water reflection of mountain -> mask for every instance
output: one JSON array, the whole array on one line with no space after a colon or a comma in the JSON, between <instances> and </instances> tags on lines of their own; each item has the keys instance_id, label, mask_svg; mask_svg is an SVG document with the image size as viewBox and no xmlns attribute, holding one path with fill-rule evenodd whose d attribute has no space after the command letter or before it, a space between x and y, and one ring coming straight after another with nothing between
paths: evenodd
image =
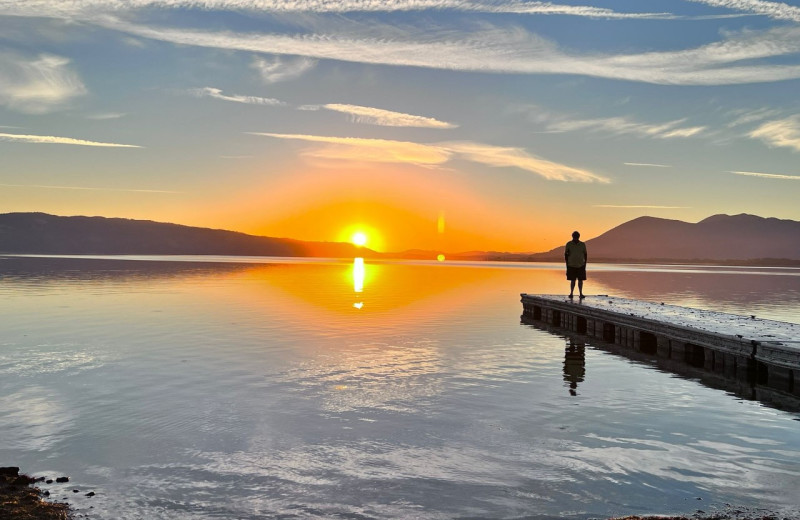
<instances>
[{"instance_id":1,"label":"water reflection of mountain","mask_svg":"<svg viewBox=\"0 0 800 520\"><path fill-rule=\"evenodd\" d=\"M212 274L234 273L251 268L249 264L203 262L199 261L169 261L115 258L33 257L0 256L0 276L5 282L34 283L105 281L129 282L136 281L152 281L205 276Z\"/></svg>"},{"instance_id":2,"label":"water reflection of mountain","mask_svg":"<svg viewBox=\"0 0 800 520\"><path fill-rule=\"evenodd\" d=\"M596 270L591 272L591 282L601 284L606 287L609 294L643 300L671 302L680 300L695 299L712 303L716 305L727 302L739 305L757 305L779 301L794 305L800 302L800 271L775 269L771 271L742 269L732 270L723 269L719 270L699 268L701 269L673 270L669 272L637 271L608 271Z\"/></svg>"},{"instance_id":3,"label":"water reflection of mountain","mask_svg":"<svg viewBox=\"0 0 800 520\"><path fill-rule=\"evenodd\" d=\"M523 316L520 321L524 324L562 338L566 341L564 379L572 391L577 387L577 383L583 381L587 373L591 373L591 366L586 366L583 349L595 349L629 359L646 367L675 375L682 378L698 382L710 388L724 391L744 400L755 401L772 408L795 413L800 412L800 397L780 390L759 384L754 378L746 379L737 379L718 372L714 372L679 361L660 357L636 351L631 348L605 342L599 339L569 332ZM579 357L582 353L584 362L579 364Z\"/></svg>"}]
</instances>

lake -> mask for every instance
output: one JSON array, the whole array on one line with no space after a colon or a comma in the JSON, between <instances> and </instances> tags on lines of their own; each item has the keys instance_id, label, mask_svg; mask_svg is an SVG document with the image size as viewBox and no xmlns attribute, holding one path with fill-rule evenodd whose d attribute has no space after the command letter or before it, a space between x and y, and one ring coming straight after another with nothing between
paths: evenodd
<instances>
[{"instance_id":1,"label":"lake","mask_svg":"<svg viewBox=\"0 0 800 520\"><path fill-rule=\"evenodd\" d=\"M70 483L46 486L59 501L64 497L89 518L205 519L210 518L586 518L616 515L709 512L726 504L772 508L797 507L800 484L800 414L660 369L652 360L625 358L585 339L520 323L520 293L568 293L561 265L208 258L92 258L0 257L0 465L17 465L34 475L70 476ZM584 292L642 299L800 323L800 269L592 264Z\"/></svg>"}]
</instances>

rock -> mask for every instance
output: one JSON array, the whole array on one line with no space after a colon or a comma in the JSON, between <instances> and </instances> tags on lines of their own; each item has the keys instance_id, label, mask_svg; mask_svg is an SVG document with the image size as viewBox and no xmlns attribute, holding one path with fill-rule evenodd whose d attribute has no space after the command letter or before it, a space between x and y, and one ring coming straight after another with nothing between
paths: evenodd
<instances>
[{"instance_id":1,"label":"rock","mask_svg":"<svg viewBox=\"0 0 800 520\"><path fill-rule=\"evenodd\" d=\"M52 484L54 482L53 479L48 479L44 482L47 484Z\"/></svg>"},{"instance_id":2,"label":"rock","mask_svg":"<svg viewBox=\"0 0 800 520\"><path fill-rule=\"evenodd\" d=\"M85 494L85 496L90 497L95 496L95 492L91 491L93 492L89 492Z\"/></svg>"},{"instance_id":3,"label":"rock","mask_svg":"<svg viewBox=\"0 0 800 520\"><path fill-rule=\"evenodd\" d=\"M56 482L58 483L62 483L69 482L69 477L63 476L61 477L56 478Z\"/></svg>"},{"instance_id":4,"label":"rock","mask_svg":"<svg viewBox=\"0 0 800 520\"><path fill-rule=\"evenodd\" d=\"M78 489L73 489L73 493L78 493L81 491Z\"/></svg>"},{"instance_id":5,"label":"rock","mask_svg":"<svg viewBox=\"0 0 800 520\"><path fill-rule=\"evenodd\" d=\"M20 475L12 481L12 485L22 486L26 486L33 483L37 480L33 478L26 475Z\"/></svg>"},{"instance_id":6,"label":"rock","mask_svg":"<svg viewBox=\"0 0 800 520\"><path fill-rule=\"evenodd\" d=\"M46 491L43 491L43 495L46 496L50 496L50 492L48 490L44 490Z\"/></svg>"},{"instance_id":7,"label":"rock","mask_svg":"<svg viewBox=\"0 0 800 520\"><path fill-rule=\"evenodd\" d=\"M0 476L17 477L19 474L19 467L0 467Z\"/></svg>"}]
</instances>

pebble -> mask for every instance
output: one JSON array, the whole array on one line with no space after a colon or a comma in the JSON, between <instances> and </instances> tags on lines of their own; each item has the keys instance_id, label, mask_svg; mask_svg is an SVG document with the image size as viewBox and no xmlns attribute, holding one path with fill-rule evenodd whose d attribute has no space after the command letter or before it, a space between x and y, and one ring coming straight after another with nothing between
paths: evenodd
<instances>
[{"instance_id":1,"label":"pebble","mask_svg":"<svg viewBox=\"0 0 800 520\"><path fill-rule=\"evenodd\" d=\"M63 476L61 477L56 478L56 482L58 483L62 483L69 482L69 477Z\"/></svg>"}]
</instances>

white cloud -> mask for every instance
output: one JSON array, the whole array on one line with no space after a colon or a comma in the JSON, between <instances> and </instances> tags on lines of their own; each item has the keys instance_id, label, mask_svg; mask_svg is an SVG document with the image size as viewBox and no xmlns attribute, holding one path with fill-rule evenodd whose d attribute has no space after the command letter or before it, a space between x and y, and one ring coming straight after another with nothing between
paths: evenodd
<instances>
[{"instance_id":1,"label":"white cloud","mask_svg":"<svg viewBox=\"0 0 800 520\"><path fill-rule=\"evenodd\" d=\"M96 114L91 114L86 116L87 119L94 120L103 120L118 119L126 116L128 114L122 113L100 113Z\"/></svg>"},{"instance_id":2,"label":"white cloud","mask_svg":"<svg viewBox=\"0 0 800 520\"><path fill-rule=\"evenodd\" d=\"M523 149L511 147L501 147L479 143L463 142L443 143L442 146L468 160L496 167L516 167L539 175L549 180L608 183L608 179L586 170L571 167L557 163L529 154Z\"/></svg>"},{"instance_id":3,"label":"white cloud","mask_svg":"<svg viewBox=\"0 0 800 520\"><path fill-rule=\"evenodd\" d=\"M629 166L646 167L668 168L672 167L670 165L666 165L650 163L649 163L626 162L622 164Z\"/></svg>"},{"instance_id":4,"label":"white cloud","mask_svg":"<svg viewBox=\"0 0 800 520\"><path fill-rule=\"evenodd\" d=\"M744 11L766 16L774 19L796 21L800 21L800 7L792 6L785 3L762 0L690 0L698 3L740 11Z\"/></svg>"},{"instance_id":5,"label":"white cloud","mask_svg":"<svg viewBox=\"0 0 800 520\"><path fill-rule=\"evenodd\" d=\"M333 159L414 164L429 167L441 165L453 159L458 158L495 167L514 167L534 173L549 180L608 183L608 179L586 170L572 167L544 159L528 153L523 149L511 147L503 147L471 142L451 142L428 144L390 140L334 137L307 135L250 132L251 134L275 138L308 141L328 145L305 153L309 156Z\"/></svg>"},{"instance_id":6,"label":"white cloud","mask_svg":"<svg viewBox=\"0 0 800 520\"><path fill-rule=\"evenodd\" d=\"M252 62L251 67L258 71L260 76L265 83L271 84L296 78L300 76L315 66L318 60L303 57L299 58L289 59L278 57L269 60L265 58L255 57Z\"/></svg>"},{"instance_id":7,"label":"white cloud","mask_svg":"<svg viewBox=\"0 0 800 520\"><path fill-rule=\"evenodd\" d=\"M568 120L556 121L548 124L548 130L558 132L582 130L609 133L617 135L626 134L663 139L680 137L685 138L694 136L706 130L706 126L692 126L684 127L678 126L684 123L687 119L681 119L659 124L640 123L625 117L613 117L584 120Z\"/></svg>"},{"instance_id":8,"label":"white cloud","mask_svg":"<svg viewBox=\"0 0 800 520\"><path fill-rule=\"evenodd\" d=\"M727 124L728 128L733 128L737 126L750 124L779 115L780 111L774 109L764 108L753 110L735 110L727 114L735 119Z\"/></svg>"},{"instance_id":9,"label":"white cloud","mask_svg":"<svg viewBox=\"0 0 800 520\"><path fill-rule=\"evenodd\" d=\"M68 67L70 62L67 58L51 55L43 54L31 59L26 59L18 55L0 52L0 104L14 110L26 113L39 114L53 111L61 108L73 99L86 93L86 89L77 74Z\"/></svg>"},{"instance_id":10,"label":"white cloud","mask_svg":"<svg viewBox=\"0 0 800 520\"><path fill-rule=\"evenodd\" d=\"M53 136L31 135L0 133L0 141L4 141L39 144L61 144L85 146L100 147L135 148L142 148L141 146L135 145L122 144L99 142L63 137Z\"/></svg>"},{"instance_id":11,"label":"white cloud","mask_svg":"<svg viewBox=\"0 0 800 520\"><path fill-rule=\"evenodd\" d=\"M120 12L154 8L176 9L181 8L278 13L285 12L320 13L368 12L391 12L437 10L447 10L490 13L506 13L540 15L559 15L611 19L673 18L669 13L638 13L620 12L609 9L589 6L559 5L551 2L511 0L488 2L461 0L318 0L314 1L294 0L127 0L123 3L118 0L90 0L53 2L49 0L5 0L0 3L0 13L25 16L45 16L71 18L89 15L100 11L111 12Z\"/></svg>"},{"instance_id":12,"label":"white cloud","mask_svg":"<svg viewBox=\"0 0 800 520\"><path fill-rule=\"evenodd\" d=\"M220 89L209 87L202 87L204 88L190 89L189 93L197 97L210 97L216 99L232 102L247 104L271 106L282 106L287 104L277 99L254 96L232 95L224 95Z\"/></svg>"},{"instance_id":13,"label":"white cloud","mask_svg":"<svg viewBox=\"0 0 800 520\"><path fill-rule=\"evenodd\" d=\"M383 126L400 127L412 127L445 129L449 129L458 127L458 125L437 120L437 119L369 107L345 104L327 104L320 107L328 110L340 112L350 115L353 122Z\"/></svg>"},{"instance_id":14,"label":"white cloud","mask_svg":"<svg viewBox=\"0 0 800 520\"><path fill-rule=\"evenodd\" d=\"M794 175L780 174L762 173L758 172L738 171L731 171L728 173L745 176L759 177L762 178L784 180L795 180L800 181L800 176Z\"/></svg>"},{"instance_id":15,"label":"white cloud","mask_svg":"<svg viewBox=\"0 0 800 520\"><path fill-rule=\"evenodd\" d=\"M800 152L800 115L796 115L785 119L765 122L757 128L749 133L748 136L755 139L760 139L772 147L788 147Z\"/></svg>"},{"instance_id":16,"label":"white cloud","mask_svg":"<svg viewBox=\"0 0 800 520\"><path fill-rule=\"evenodd\" d=\"M282 55L291 55L363 63L497 73L534 74L571 74L661 84L688 85L717 85L768 82L800 78L800 65L758 64L754 60L782 57L800 53L800 27L779 28L761 32L751 31L728 35L721 41L685 50L616 55L584 54L563 50L550 41L519 28L492 28L481 31L456 35L452 31L417 28L404 31L396 27L386 27L392 38L376 36L382 29L372 24L362 36L353 30L342 34L271 34L223 32L212 32L131 24L113 19L105 19L101 25L141 37L179 44Z\"/></svg>"},{"instance_id":17,"label":"white cloud","mask_svg":"<svg viewBox=\"0 0 800 520\"><path fill-rule=\"evenodd\" d=\"M451 153L447 150L437 146L403 141L343 137L334 137L294 134L260 133L251 131L251 134L282 139L301 140L311 142L323 143L329 146L310 151L306 154L315 157L377 162L408 163L425 166L433 166L443 164L450 159Z\"/></svg>"}]
</instances>

